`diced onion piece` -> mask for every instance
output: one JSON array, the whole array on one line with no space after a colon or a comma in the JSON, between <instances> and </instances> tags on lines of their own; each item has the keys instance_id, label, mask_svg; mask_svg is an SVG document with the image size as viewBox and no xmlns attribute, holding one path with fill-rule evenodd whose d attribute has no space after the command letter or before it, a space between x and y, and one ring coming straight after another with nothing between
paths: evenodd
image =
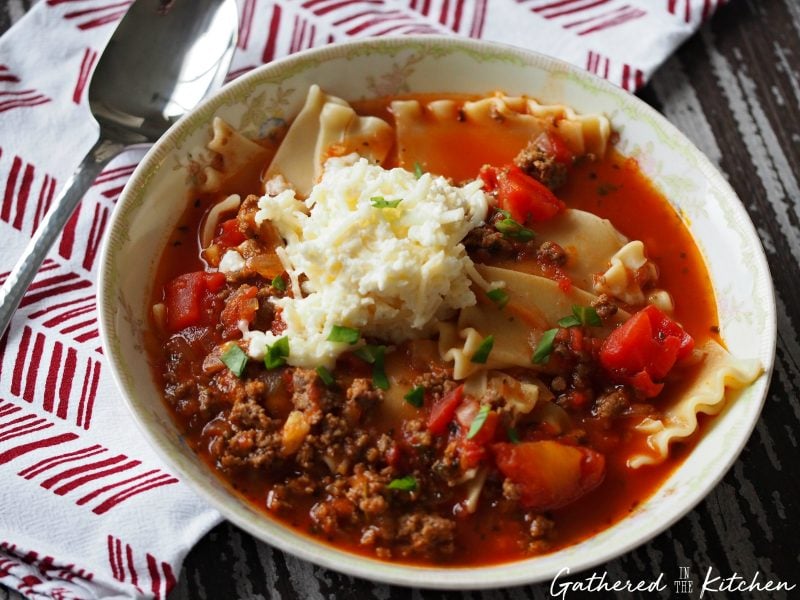
<instances>
[{"instance_id":1,"label":"diced onion piece","mask_svg":"<svg viewBox=\"0 0 800 600\"><path fill-rule=\"evenodd\" d=\"M166 330L167 316L167 312L166 307L164 303L157 303L152 306L152 312L153 320L159 333L163 334Z\"/></svg>"},{"instance_id":2,"label":"diced onion piece","mask_svg":"<svg viewBox=\"0 0 800 600\"><path fill-rule=\"evenodd\" d=\"M246 260L247 267L258 273L262 277L270 281L274 280L276 276L281 275L284 271L284 266L277 254L273 252L266 252L251 257Z\"/></svg>"},{"instance_id":3,"label":"diced onion piece","mask_svg":"<svg viewBox=\"0 0 800 600\"><path fill-rule=\"evenodd\" d=\"M310 430L310 426L302 412L295 410L290 413L282 429L282 454L285 456L290 456L297 452L305 439Z\"/></svg>"},{"instance_id":4,"label":"diced onion piece","mask_svg":"<svg viewBox=\"0 0 800 600\"><path fill-rule=\"evenodd\" d=\"M463 503L463 505L468 514L472 514L476 512L481 492L487 477L488 471L487 467L481 467L477 472L476 476L467 485L467 495Z\"/></svg>"},{"instance_id":5,"label":"diced onion piece","mask_svg":"<svg viewBox=\"0 0 800 600\"><path fill-rule=\"evenodd\" d=\"M499 396L504 399L507 407L516 415L526 414L531 412L534 408L539 398L539 387L534 384L522 382L506 374L498 374L490 378L488 382L488 387L496 391Z\"/></svg>"},{"instance_id":6,"label":"diced onion piece","mask_svg":"<svg viewBox=\"0 0 800 600\"><path fill-rule=\"evenodd\" d=\"M572 421L567 412L563 408L550 401L538 403L533 415L534 420L540 423L546 423L552 427L558 435L572 428Z\"/></svg>"},{"instance_id":7,"label":"diced onion piece","mask_svg":"<svg viewBox=\"0 0 800 600\"><path fill-rule=\"evenodd\" d=\"M204 259L210 267L217 268L220 263L221 259L220 252L220 246L217 244L212 244L203 250L202 255Z\"/></svg>"},{"instance_id":8,"label":"diced onion piece","mask_svg":"<svg viewBox=\"0 0 800 600\"><path fill-rule=\"evenodd\" d=\"M674 313L674 303L671 296L667 291L661 289L657 289L650 293L647 299L648 303L653 305L666 314L671 315Z\"/></svg>"}]
</instances>

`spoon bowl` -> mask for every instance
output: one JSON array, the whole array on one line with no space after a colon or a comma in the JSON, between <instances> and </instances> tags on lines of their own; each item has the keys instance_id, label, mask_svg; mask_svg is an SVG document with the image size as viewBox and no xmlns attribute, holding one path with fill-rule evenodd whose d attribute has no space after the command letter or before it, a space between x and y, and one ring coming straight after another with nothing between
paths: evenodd
<instances>
[{"instance_id":1,"label":"spoon bowl","mask_svg":"<svg viewBox=\"0 0 800 600\"><path fill-rule=\"evenodd\" d=\"M130 8L116 30L96 68L88 94L91 111L101 126L121 140L130 139L131 143L155 141L181 116L192 109L207 95L223 83L235 47L238 18L235 0L176 0L162 8L165 0L138 0Z\"/></svg>"},{"instance_id":2,"label":"spoon bowl","mask_svg":"<svg viewBox=\"0 0 800 600\"><path fill-rule=\"evenodd\" d=\"M227 73L237 40L238 14L235 0L135 0L115 31L96 67L88 92L90 109L99 126L99 137L57 197L0 290L0 336L6 330L14 313L47 254L86 191L106 164L128 145L156 141L173 123L200 103L203 98L222 84Z\"/></svg>"}]
</instances>

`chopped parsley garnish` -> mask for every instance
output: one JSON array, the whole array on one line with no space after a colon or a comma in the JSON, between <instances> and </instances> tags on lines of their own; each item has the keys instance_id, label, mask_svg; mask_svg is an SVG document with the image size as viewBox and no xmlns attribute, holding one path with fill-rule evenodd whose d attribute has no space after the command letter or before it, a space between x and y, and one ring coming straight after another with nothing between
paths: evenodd
<instances>
[{"instance_id":1,"label":"chopped parsley garnish","mask_svg":"<svg viewBox=\"0 0 800 600\"><path fill-rule=\"evenodd\" d=\"M359 358L370 364L374 364L376 360L376 352L377 346L369 345L365 345L352 352Z\"/></svg>"},{"instance_id":2,"label":"chopped parsley garnish","mask_svg":"<svg viewBox=\"0 0 800 600\"><path fill-rule=\"evenodd\" d=\"M493 301L500 309L504 308L507 304L509 300L509 295L504 289L500 288L496 288L491 290L486 293L487 297Z\"/></svg>"},{"instance_id":3,"label":"chopped parsley garnish","mask_svg":"<svg viewBox=\"0 0 800 600\"><path fill-rule=\"evenodd\" d=\"M315 369L318 375L326 387L330 387L334 385L335 381L333 376L329 370L325 367L320 365Z\"/></svg>"},{"instance_id":4,"label":"chopped parsley garnish","mask_svg":"<svg viewBox=\"0 0 800 600\"><path fill-rule=\"evenodd\" d=\"M550 329L544 332L536 348L532 357L532 362L539 364L546 364L549 360L553 347L553 341L558 331L557 327L553 329Z\"/></svg>"},{"instance_id":5,"label":"chopped parsley garnish","mask_svg":"<svg viewBox=\"0 0 800 600\"><path fill-rule=\"evenodd\" d=\"M409 404L417 408L421 408L424 403L425 388L422 386L416 386L409 391L404 397L405 401Z\"/></svg>"},{"instance_id":6,"label":"chopped parsley garnish","mask_svg":"<svg viewBox=\"0 0 800 600\"><path fill-rule=\"evenodd\" d=\"M379 389L386 390L390 387L389 381L384 369L384 360L385 346L377 346L378 350L376 354L375 361L373 365L373 371L372 375L373 385Z\"/></svg>"},{"instance_id":7,"label":"chopped parsley garnish","mask_svg":"<svg viewBox=\"0 0 800 600\"><path fill-rule=\"evenodd\" d=\"M572 307L573 313L580 320L583 325L594 326L602 326L602 322L595 308L576 305Z\"/></svg>"},{"instance_id":8,"label":"chopped parsley garnish","mask_svg":"<svg viewBox=\"0 0 800 600\"><path fill-rule=\"evenodd\" d=\"M422 166L419 162L415 162L414 165L414 174L416 178L416 179L420 179L424 173Z\"/></svg>"},{"instance_id":9,"label":"chopped parsley garnish","mask_svg":"<svg viewBox=\"0 0 800 600\"><path fill-rule=\"evenodd\" d=\"M369 199L373 207L378 208L396 208L400 203L403 199L398 199L390 201L381 196L376 196Z\"/></svg>"},{"instance_id":10,"label":"chopped parsley garnish","mask_svg":"<svg viewBox=\"0 0 800 600\"><path fill-rule=\"evenodd\" d=\"M505 237L514 239L520 241L529 241L535 237L535 233L530 229L526 228L514 219L508 211L502 210L500 212L504 218L494 223L496 230L502 233Z\"/></svg>"},{"instance_id":11,"label":"chopped parsley garnish","mask_svg":"<svg viewBox=\"0 0 800 600\"><path fill-rule=\"evenodd\" d=\"M472 363L481 364L485 364L493 347L494 340L493 335L489 335L482 341L474 353L470 360Z\"/></svg>"},{"instance_id":12,"label":"chopped parsley garnish","mask_svg":"<svg viewBox=\"0 0 800 600\"><path fill-rule=\"evenodd\" d=\"M327 339L327 341L342 343L346 343L351 345L356 343L360 337L360 333L358 329L335 325L334 325Z\"/></svg>"},{"instance_id":13,"label":"chopped parsley garnish","mask_svg":"<svg viewBox=\"0 0 800 600\"><path fill-rule=\"evenodd\" d=\"M581 325L580 319L574 315L569 315L558 320L557 324L563 328L568 328L577 326Z\"/></svg>"},{"instance_id":14,"label":"chopped parsley garnish","mask_svg":"<svg viewBox=\"0 0 800 600\"><path fill-rule=\"evenodd\" d=\"M471 439L476 436L483 426L489 414L491 408L489 404L482 404L471 424L467 435L467 439Z\"/></svg>"},{"instance_id":15,"label":"chopped parsley garnish","mask_svg":"<svg viewBox=\"0 0 800 600\"><path fill-rule=\"evenodd\" d=\"M373 365L372 379L374 387L385 390L390 387L389 381L384 369L384 364L385 346L365 345L355 351L354 354L366 362Z\"/></svg>"},{"instance_id":16,"label":"chopped parsley garnish","mask_svg":"<svg viewBox=\"0 0 800 600\"><path fill-rule=\"evenodd\" d=\"M286 291L286 283L281 275L276 275L273 279L271 283L272 287L279 291Z\"/></svg>"},{"instance_id":17,"label":"chopped parsley garnish","mask_svg":"<svg viewBox=\"0 0 800 600\"><path fill-rule=\"evenodd\" d=\"M282 366L286 364L286 359L289 355L290 351L289 346L289 341L288 337L284 336L271 345L267 345L264 357L264 361L265 367L269 370Z\"/></svg>"},{"instance_id":18,"label":"chopped parsley garnish","mask_svg":"<svg viewBox=\"0 0 800 600\"><path fill-rule=\"evenodd\" d=\"M573 314L563 318L558 321L558 325L564 328L568 328L581 325L596 326L602 326L602 322L594 307L586 307L577 305L573 305L572 310Z\"/></svg>"},{"instance_id":19,"label":"chopped parsley garnish","mask_svg":"<svg viewBox=\"0 0 800 600\"><path fill-rule=\"evenodd\" d=\"M235 343L231 343L227 349L222 353L221 358L222 361L228 368L232 372L238 377L241 377L248 360L246 353Z\"/></svg>"},{"instance_id":20,"label":"chopped parsley garnish","mask_svg":"<svg viewBox=\"0 0 800 600\"><path fill-rule=\"evenodd\" d=\"M417 481L413 476L409 475L401 478L395 479L390 482L387 486L388 489L396 490L409 491L414 491L417 487Z\"/></svg>"},{"instance_id":21,"label":"chopped parsley garnish","mask_svg":"<svg viewBox=\"0 0 800 600\"><path fill-rule=\"evenodd\" d=\"M514 444L519 444L521 440L517 431L513 426L509 426L506 431L509 441Z\"/></svg>"}]
</instances>

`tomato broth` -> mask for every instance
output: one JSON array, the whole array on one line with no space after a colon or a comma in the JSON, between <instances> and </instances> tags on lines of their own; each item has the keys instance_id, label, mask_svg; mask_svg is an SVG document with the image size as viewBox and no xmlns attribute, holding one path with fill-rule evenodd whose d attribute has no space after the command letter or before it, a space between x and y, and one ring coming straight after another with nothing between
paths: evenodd
<instances>
[{"instance_id":1,"label":"tomato broth","mask_svg":"<svg viewBox=\"0 0 800 600\"><path fill-rule=\"evenodd\" d=\"M418 500L425 509L452 522L448 552L440 552L444 543L421 527L404 537L403 530L412 528L417 512L412 499L395 500L401 491L386 492L386 482L375 484L381 491L378 496L353 498L352 487L357 482L373 486L373 480L355 471L332 476L327 488L305 495L288 490L301 475L302 467L289 462L272 471L268 465L255 469L225 466L220 462L219 445L237 437L225 423L214 433L220 415L229 415L230 407L204 408L208 398L202 394L174 401L177 371L188 379L203 377L200 365L210 350L224 341L219 327L204 324L171 335L155 327L147 342L156 379L171 395L167 403L190 447L229 485L266 514L303 533L348 551L395 561L418 564L479 565L508 562L572 545L625 518L652 495L688 454L702 431L674 446L666 460L656 465L631 470L627 462L631 455L646 451L646 437L633 428L642 416L636 412L611 419L598 419L590 409L569 408L576 435L567 444L585 445L604 456L605 471L602 482L565 505L532 510L508 506L515 493L504 490L502 476L490 469L483 497L472 514L466 514L452 487L440 485L432 496ZM715 298L704 262L681 216L643 174L635 161L610 149L602 159L581 158L570 168L565 185L555 192L567 207L584 210L609 220L629 239L644 241L650 261L658 268L658 286L668 291L675 303L673 317L698 344L708 339L719 339ZM453 122L423 141L425 169L458 182L475 178L482 165L507 165L527 142L517 132L498 129L492 140L481 139L459 122ZM216 193L191 195L186 210L163 252L153 289L152 305L163 303L169 283L184 273L213 270L204 259L197 234L210 207L230 193L262 195L262 185L255 165ZM409 457L409 428L378 410L359 422L365 436L380 441L381 457L375 461L402 483L403 465L428 464ZM272 392L273 400L263 402L271 419L286 418L299 377L288 372L260 374L259 384ZM686 366L675 379L667 378L663 392L649 402L655 414L677 401L694 370ZM371 367L354 359L339 359L335 372L340 388L371 375ZM358 112L383 116L391 123L387 100L356 104ZM425 374L416 371L412 358L400 360L405 377L392 376L392 381L411 381ZM545 439L561 439L532 426L523 432L523 444ZM357 520L372 509L371 503L391 506L364 526ZM532 533L541 515L550 530L545 545ZM205 308L216 319L229 296L211 301ZM529 255L516 257L522 271L534 269L535 259ZM195 358L175 369L170 361L176 352ZM465 437L452 422L444 435L456 441ZM498 428L494 440L509 444L513 435ZM333 493L337 479L347 482L338 496ZM421 346L397 350L411 354L425 350ZM217 375L217 386L237 381ZM424 420L432 409L427 400L422 413ZM406 406L400 414L413 415L416 409ZM387 166L397 163L396 148ZM418 488L407 493L424 498ZM479 460L491 461L489 450ZM406 454L398 460L393 453ZM429 530L439 522L431 520Z\"/></svg>"}]
</instances>

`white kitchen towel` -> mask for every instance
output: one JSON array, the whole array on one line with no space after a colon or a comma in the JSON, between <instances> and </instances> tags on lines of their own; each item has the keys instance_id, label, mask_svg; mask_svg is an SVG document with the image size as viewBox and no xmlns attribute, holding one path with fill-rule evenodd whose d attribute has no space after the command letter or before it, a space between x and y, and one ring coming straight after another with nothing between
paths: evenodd
<instances>
[{"instance_id":1,"label":"white kitchen towel","mask_svg":"<svg viewBox=\"0 0 800 600\"><path fill-rule=\"evenodd\" d=\"M119 155L98 177L48 257L0 345L0 583L35 598L165 597L174 585L186 552L221 518L160 462L138 433L120 399L104 360L98 336L95 291L98 249L118 195L144 152L140 149ZM385 35L444 34L482 38L520 46L553 55L590 70L633 92L643 84L661 62L726 0L239 0L240 20L239 40L230 79L272 60L300 50L354 38ZM98 58L129 2L117 0L41 0L0 39L0 272L9 271L56 194L96 139L97 128L90 116L86 98L87 85Z\"/></svg>"}]
</instances>

